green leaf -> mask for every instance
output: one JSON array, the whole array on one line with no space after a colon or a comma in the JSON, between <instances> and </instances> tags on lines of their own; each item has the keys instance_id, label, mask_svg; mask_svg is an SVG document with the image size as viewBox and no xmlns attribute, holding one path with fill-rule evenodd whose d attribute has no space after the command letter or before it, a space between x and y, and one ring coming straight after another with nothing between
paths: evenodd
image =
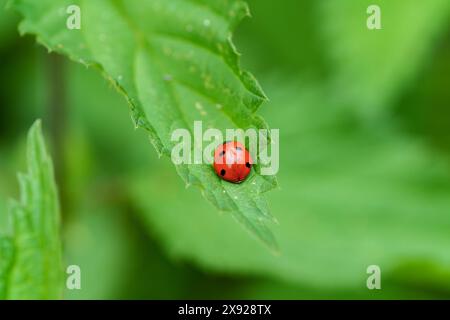
<instances>
[{"instance_id":1,"label":"green leaf","mask_svg":"<svg viewBox=\"0 0 450 320\"><path fill-rule=\"evenodd\" d=\"M21 196L20 201L12 201L9 212L13 231L10 237L0 238L0 299L56 299L61 297L62 281L61 248L59 233L59 206L53 171L52 162L46 150L39 120L29 130L27 151L28 165L28 174L19 174Z\"/></svg>"},{"instance_id":2,"label":"green leaf","mask_svg":"<svg viewBox=\"0 0 450 320\"><path fill-rule=\"evenodd\" d=\"M0 240L0 300L6 299L7 295L7 279L9 274L13 259L13 244L11 239L6 237L1 237Z\"/></svg>"},{"instance_id":3,"label":"green leaf","mask_svg":"<svg viewBox=\"0 0 450 320\"><path fill-rule=\"evenodd\" d=\"M381 114L394 104L400 90L408 86L421 67L426 64L437 38L442 37L450 20L450 2L446 0L414 1L406 0L380 0L376 1L368 0L359 1L347 0L321 2L320 7L322 27L331 66L333 70L332 82L334 94L357 110L366 115ZM368 7L375 4L381 8L381 30L369 30L365 24L369 16L366 12Z\"/></svg>"},{"instance_id":4,"label":"green leaf","mask_svg":"<svg viewBox=\"0 0 450 320\"><path fill-rule=\"evenodd\" d=\"M137 1L107 0L88 1L74 0L14 0L14 5L25 17L20 26L21 32L35 34L40 43L79 62L97 69L127 98L136 127L145 128L158 153L169 156L174 143L170 139L173 129L184 128L192 130L194 120L203 120L203 127L230 128L267 128L265 121L254 113L266 98L255 78L248 72L241 70L237 53L231 40L233 30L242 18L249 15L247 6L243 1L213 0L172 0ZM179 165L176 169L187 185L197 185L206 198L220 210L229 212L250 231L272 248L276 248L275 240L265 223L272 220L262 193L276 186L275 177L261 177L257 171L242 185L232 185L218 178L209 165ZM78 5L81 9L81 30L67 30L66 25L66 8L70 5Z\"/></svg>"}]
</instances>

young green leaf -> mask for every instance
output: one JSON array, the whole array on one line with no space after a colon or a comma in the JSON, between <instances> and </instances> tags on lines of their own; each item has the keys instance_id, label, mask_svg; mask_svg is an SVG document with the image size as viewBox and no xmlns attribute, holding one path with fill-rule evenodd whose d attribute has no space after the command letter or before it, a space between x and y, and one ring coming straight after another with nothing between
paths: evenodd
<instances>
[{"instance_id":1,"label":"young green leaf","mask_svg":"<svg viewBox=\"0 0 450 320\"><path fill-rule=\"evenodd\" d=\"M171 135L174 129L185 128L192 130L194 120L203 120L203 127L267 129L267 124L255 112L266 97L254 77L240 68L238 54L231 40L233 28L249 13L247 5L240 0L159 0L149 1L99 0L93 1L71 0L14 0L13 5L25 16L20 26L21 32L35 34L38 40L49 49L63 54L78 62L95 67L127 98L136 127L145 128L159 154L169 156L175 142L171 141ZM276 247L275 241L265 222L272 220L262 194L276 186L275 177L262 177L257 171L241 186L232 185L219 179L209 165L179 165L176 169L187 185L197 185L206 198L220 210L232 212L233 216L249 230L272 248ZM66 28L67 8L77 4L81 13L81 29Z\"/></svg>"},{"instance_id":2,"label":"young green leaf","mask_svg":"<svg viewBox=\"0 0 450 320\"><path fill-rule=\"evenodd\" d=\"M41 130L41 125L38 120L30 130L28 137L27 155L28 159L28 173L19 175L21 196L20 201L11 201L9 214L12 222L12 236L0 238L0 299L56 299L61 297L62 281L61 248L59 233L59 206L53 171L52 161L47 153Z\"/></svg>"}]
</instances>

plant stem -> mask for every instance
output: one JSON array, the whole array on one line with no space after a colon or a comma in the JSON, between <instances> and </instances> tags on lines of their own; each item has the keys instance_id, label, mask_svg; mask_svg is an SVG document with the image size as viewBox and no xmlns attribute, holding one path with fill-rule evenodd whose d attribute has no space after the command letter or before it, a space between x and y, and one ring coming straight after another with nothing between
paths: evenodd
<instances>
[{"instance_id":1,"label":"plant stem","mask_svg":"<svg viewBox=\"0 0 450 320\"><path fill-rule=\"evenodd\" d=\"M65 184L65 146L64 142L65 136L67 106L66 85L66 69L65 58L56 54L47 54L47 61L49 88L49 98L48 113L50 129L50 135L53 152L54 165L55 169L55 178L59 188L61 208L65 208L67 203L67 198ZM68 210L62 210L63 219Z\"/></svg>"}]
</instances>

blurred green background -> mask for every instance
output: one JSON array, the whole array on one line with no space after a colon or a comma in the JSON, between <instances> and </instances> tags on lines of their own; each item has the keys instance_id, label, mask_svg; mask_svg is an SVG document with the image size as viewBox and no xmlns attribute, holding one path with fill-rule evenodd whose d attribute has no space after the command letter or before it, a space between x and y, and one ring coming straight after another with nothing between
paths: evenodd
<instances>
[{"instance_id":1,"label":"blurred green background","mask_svg":"<svg viewBox=\"0 0 450 320\"><path fill-rule=\"evenodd\" d=\"M259 110L272 128L279 128L281 136L280 189L267 194L272 212L281 224L272 228L280 244L281 254L276 256L243 230L230 216L220 214L194 189L187 190L168 159L159 159L143 131L134 130L126 103L96 72L47 52L31 36L20 37L17 31L19 17L9 10L3 10L6 0L0 1L0 212L5 212L7 197L18 196L16 173L25 167L24 153L26 132L36 118L41 117L55 163L63 215L64 265L79 264L82 272L82 290L65 291L66 299L140 299L253 298L270 299L363 298L450 298L450 5L448 0L418 1L312 1L284 0L277 3L265 0L249 1L253 17L241 23L234 37L244 68L255 74L270 99ZM383 30L369 31L366 26L366 8L373 3L381 5ZM366 267L372 264L380 265L382 273L382 289L370 291L366 286ZM0 233L5 230L6 216L0 216Z\"/></svg>"}]
</instances>

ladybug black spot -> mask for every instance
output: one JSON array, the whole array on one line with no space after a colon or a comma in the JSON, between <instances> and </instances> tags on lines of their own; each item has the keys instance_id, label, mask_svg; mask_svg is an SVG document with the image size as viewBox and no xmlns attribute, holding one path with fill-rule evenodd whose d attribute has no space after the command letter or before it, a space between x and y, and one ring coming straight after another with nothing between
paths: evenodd
<instances>
[{"instance_id":1,"label":"ladybug black spot","mask_svg":"<svg viewBox=\"0 0 450 320\"><path fill-rule=\"evenodd\" d=\"M248 162L246 162L245 166L248 168L252 167L250 166L252 165Z\"/></svg>"},{"instance_id":2,"label":"ladybug black spot","mask_svg":"<svg viewBox=\"0 0 450 320\"><path fill-rule=\"evenodd\" d=\"M223 151L220 152L219 156L223 156L225 153L224 149Z\"/></svg>"},{"instance_id":3,"label":"ladybug black spot","mask_svg":"<svg viewBox=\"0 0 450 320\"><path fill-rule=\"evenodd\" d=\"M223 168L220 172L220 175L223 176L227 173L226 172Z\"/></svg>"}]
</instances>

